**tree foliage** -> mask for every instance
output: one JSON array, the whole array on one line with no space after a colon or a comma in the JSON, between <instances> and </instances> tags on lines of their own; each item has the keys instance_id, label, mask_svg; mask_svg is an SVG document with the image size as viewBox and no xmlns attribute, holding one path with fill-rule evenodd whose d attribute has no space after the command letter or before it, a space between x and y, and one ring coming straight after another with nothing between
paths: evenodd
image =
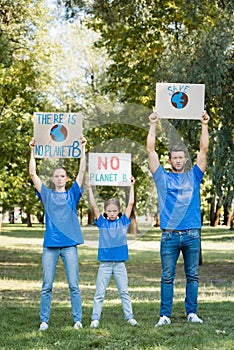
<instances>
[{"instance_id":1,"label":"tree foliage","mask_svg":"<svg viewBox=\"0 0 234 350\"><path fill-rule=\"evenodd\" d=\"M133 154L133 173L137 178L137 196L140 210L147 206L153 209L153 202L149 199L152 186L145 175L148 170L145 146L147 130L147 115L155 103L155 83L161 81L195 83L206 83L206 108L211 116L210 136L209 164L204 192L212 205L216 203L230 208L233 197L234 170L233 165L233 90L233 30L234 26L233 1L229 0L134 0L95 0L91 2L84 0L58 0L58 12L44 0L0 0L0 81L1 87L0 98L1 148L0 173L1 201L4 209L10 209L16 204L28 213L33 212L39 215L42 209L38 206L28 173L29 148L28 143L33 133L32 115L35 110L61 110L84 111L84 128L89 139L88 150L117 150L118 143ZM200 126L197 121L175 120L170 123L170 136L174 133L182 139L187 147L193 162L199 145ZM168 125L162 126L157 142L157 148L163 160L168 146L167 134ZM78 163L65 160L65 164L72 178L77 173ZM50 170L51 164L44 161L38 163L41 174ZM116 103L116 99L124 104L120 107Z\"/></svg>"},{"instance_id":2,"label":"tree foliage","mask_svg":"<svg viewBox=\"0 0 234 350\"><path fill-rule=\"evenodd\" d=\"M32 115L35 110L43 108L46 102L44 94L44 89L50 78L47 66L49 59L49 37L47 34L47 24L48 16L43 1L5 1L1 0L0 3L0 80L1 88L0 99L1 147L0 151L1 155L0 167L1 204L4 210L12 210L14 206L20 206L27 214L31 211L35 195L29 180L28 171L29 150L28 143L33 134Z\"/></svg>"},{"instance_id":3,"label":"tree foliage","mask_svg":"<svg viewBox=\"0 0 234 350\"><path fill-rule=\"evenodd\" d=\"M8 210L12 211L15 206L19 206L30 218L30 214L35 214L39 217L43 216L42 208L35 196L35 190L28 174L29 148L28 144L33 134L32 114L36 111L62 111L66 112L68 108L76 112L83 110L87 116L95 103L100 103L100 95L98 89L102 86L103 78L102 74L105 69L107 57L104 50L94 48L93 43L99 35L83 26L80 20L72 23L64 22L62 9L56 9L51 3L48 8L48 2L43 0L37 1L6 1L0 0L1 17L0 28L0 47L4 48L0 53L0 75L1 89L0 96L1 148L0 172L1 202L4 211ZM48 183L53 162L45 160L37 160L37 173ZM59 160L67 169L71 182L77 174L79 161L75 160Z\"/></svg>"},{"instance_id":4,"label":"tree foliage","mask_svg":"<svg viewBox=\"0 0 234 350\"><path fill-rule=\"evenodd\" d=\"M212 182L210 195L230 207L233 197L233 182L234 178L233 159L233 131L234 127L233 116L233 31L234 18L233 14L234 6L233 1L207 0L203 1L173 0L117 0L97 0L92 2L73 0L73 10L85 11L88 17L87 25L101 34L100 40L96 43L97 47L105 47L112 61L107 70L108 78L104 90L114 92L120 101L132 102L152 108L155 102L155 84L160 81L194 83L206 83L206 108L211 116L210 129L211 138L210 145L208 174ZM200 126L198 122L185 121L171 121L187 146L194 162L199 144ZM65 2L68 8L70 2Z\"/></svg>"}]
</instances>

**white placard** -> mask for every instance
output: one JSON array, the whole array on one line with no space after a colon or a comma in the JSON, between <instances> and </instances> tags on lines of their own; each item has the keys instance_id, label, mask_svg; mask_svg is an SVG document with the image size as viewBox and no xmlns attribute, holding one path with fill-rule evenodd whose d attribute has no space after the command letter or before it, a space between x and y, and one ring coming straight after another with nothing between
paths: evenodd
<instances>
[{"instance_id":1,"label":"white placard","mask_svg":"<svg viewBox=\"0 0 234 350\"><path fill-rule=\"evenodd\" d=\"M156 111L159 118L178 119L201 119L204 108L205 88L205 84L196 84L174 83L156 83Z\"/></svg>"},{"instance_id":2,"label":"white placard","mask_svg":"<svg viewBox=\"0 0 234 350\"><path fill-rule=\"evenodd\" d=\"M91 185L112 186L130 186L131 182L131 154L125 153L89 153L89 181Z\"/></svg>"},{"instance_id":3,"label":"white placard","mask_svg":"<svg viewBox=\"0 0 234 350\"><path fill-rule=\"evenodd\" d=\"M35 149L34 156L38 158L79 158L81 155L81 151L79 139L82 133L82 113L64 113L34 112L34 137L36 141L36 145Z\"/></svg>"}]
</instances>

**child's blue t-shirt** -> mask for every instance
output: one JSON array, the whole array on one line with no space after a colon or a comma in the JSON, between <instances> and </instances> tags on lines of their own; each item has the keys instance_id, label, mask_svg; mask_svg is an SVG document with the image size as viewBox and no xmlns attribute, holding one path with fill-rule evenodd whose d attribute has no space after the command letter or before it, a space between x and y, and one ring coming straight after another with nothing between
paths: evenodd
<instances>
[{"instance_id":1,"label":"child's blue t-shirt","mask_svg":"<svg viewBox=\"0 0 234 350\"><path fill-rule=\"evenodd\" d=\"M77 182L75 181L71 188L65 192L57 192L52 190L48 188L43 184L42 185L40 194L37 192L38 197L40 198L44 206L45 212L46 230L45 230L43 247L67 247L77 245L84 243L83 236L81 231L76 209L77 204L81 198L83 190L81 190Z\"/></svg>"},{"instance_id":2,"label":"child's blue t-shirt","mask_svg":"<svg viewBox=\"0 0 234 350\"><path fill-rule=\"evenodd\" d=\"M128 227L131 221L124 213L120 218L113 221L105 218L101 214L98 219L93 222L98 226L99 230L99 236L98 257L98 261L124 261L128 260L128 252L127 237L127 233Z\"/></svg>"},{"instance_id":3,"label":"child's blue t-shirt","mask_svg":"<svg viewBox=\"0 0 234 350\"><path fill-rule=\"evenodd\" d=\"M157 189L160 214L160 225L161 229L183 230L197 228L201 228L200 196L200 184L204 174L197 165L194 165L192 169L188 172L180 174L168 172L160 165L153 176Z\"/></svg>"}]
</instances>

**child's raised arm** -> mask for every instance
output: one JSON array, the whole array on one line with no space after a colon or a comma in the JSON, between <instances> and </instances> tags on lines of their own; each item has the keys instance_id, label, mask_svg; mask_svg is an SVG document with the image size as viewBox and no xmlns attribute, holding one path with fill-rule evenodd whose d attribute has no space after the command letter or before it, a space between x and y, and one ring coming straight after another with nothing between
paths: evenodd
<instances>
[{"instance_id":1,"label":"child's raised arm","mask_svg":"<svg viewBox=\"0 0 234 350\"><path fill-rule=\"evenodd\" d=\"M86 183L87 184L89 191L89 198L92 209L93 209L95 218L98 219L100 215L100 212L97 206L94 196L92 188L92 186L90 185L88 177L87 176Z\"/></svg>"},{"instance_id":2,"label":"child's raised arm","mask_svg":"<svg viewBox=\"0 0 234 350\"><path fill-rule=\"evenodd\" d=\"M134 189L135 179L132 175L131 177L131 183L129 196L129 200L128 205L126 209L125 213L128 218L130 218L130 217L134 203Z\"/></svg>"}]
</instances>

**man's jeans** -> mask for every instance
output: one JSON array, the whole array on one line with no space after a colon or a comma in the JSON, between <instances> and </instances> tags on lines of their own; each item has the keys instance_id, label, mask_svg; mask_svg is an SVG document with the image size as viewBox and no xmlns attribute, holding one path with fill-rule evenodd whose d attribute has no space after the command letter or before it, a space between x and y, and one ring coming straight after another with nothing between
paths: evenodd
<instances>
[{"instance_id":1,"label":"man's jeans","mask_svg":"<svg viewBox=\"0 0 234 350\"><path fill-rule=\"evenodd\" d=\"M82 321L82 311L81 298L80 291L78 283L79 278L78 259L78 254L76 246L70 246L72 247L58 248L43 248L42 260L43 276L42 290L41 294L40 313L40 321L48 323L50 315L50 311L52 296L52 289L56 270L56 266L60 255L61 256L65 269L68 283L70 291L70 297L74 322Z\"/></svg>"},{"instance_id":2,"label":"man's jeans","mask_svg":"<svg viewBox=\"0 0 234 350\"><path fill-rule=\"evenodd\" d=\"M105 293L112 275L113 273L115 280L120 296L122 304L124 315L126 320L133 318L132 306L131 303L130 296L128 292L128 280L126 268L124 262L100 262L96 283L96 290L94 298L94 303L93 307L92 320L100 320Z\"/></svg>"},{"instance_id":3,"label":"man's jeans","mask_svg":"<svg viewBox=\"0 0 234 350\"><path fill-rule=\"evenodd\" d=\"M199 229L190 229L181 231L163 230L162 234L160 251L162 268L161 283L161 301L160 316L171 316L174 288L174 281L176 274L176 265L181 251L182 251L184 262L184 269L186 276L186 292L185 305L186 313L197 313L198 282L198 271L200 247L200 234Z\"/></svg>"}]
</instances>

